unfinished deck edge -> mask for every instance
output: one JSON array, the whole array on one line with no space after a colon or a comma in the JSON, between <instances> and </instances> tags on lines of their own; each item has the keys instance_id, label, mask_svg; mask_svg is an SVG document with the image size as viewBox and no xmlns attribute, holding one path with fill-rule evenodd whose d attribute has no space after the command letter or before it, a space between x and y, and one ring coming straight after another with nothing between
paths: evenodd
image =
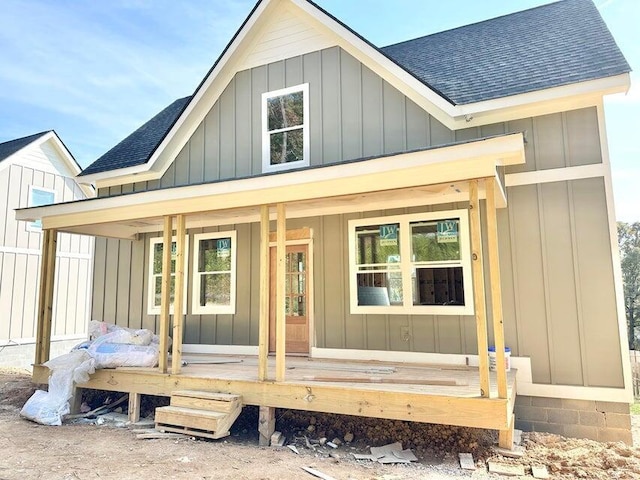
<instances>
[{"instance_id":1,"label":"unfinished deck edge","mask_svg":"<svg viewBox=\"0 0 640 480\"><path fill-rule=\"evenodd\" d=\"M96 371L88 382L78 386L82 388L125 392L149 395L168 396L175 390L207 390L242 395L243 404L319 412L430 423L499 430L507 429L513 410L515 383L508 399L472 397L460 397L411 392L404 392L364 389L350 386L339 386L313 382L267 382L196 377L183 374L179 375L163 374L156 371L147 372L105 369ZM34 367L34 381L45 383L49 370L45 367Z\"/></svg>"}]
</instances>

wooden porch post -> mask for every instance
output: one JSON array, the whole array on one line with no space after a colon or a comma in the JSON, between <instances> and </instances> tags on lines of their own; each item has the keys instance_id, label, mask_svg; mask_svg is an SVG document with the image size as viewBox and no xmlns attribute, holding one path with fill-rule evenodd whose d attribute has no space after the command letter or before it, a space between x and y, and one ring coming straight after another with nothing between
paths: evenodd
<instances>
[{"instance_id":1,"label":"wooden porch post","mask_svg":"<svg viewBox=\"0 0 640 480\"><path fill-rule=\"evenodd\" d=\"M159 353L159 368L161 373L167 373L168 367L168 337L170 318L170 301L171 259L172 229L172 216L164 216L163 243L162 271L161 294L161 309L159 334L160 338ZM153 284L148 288L156 288Z\"/></svg>"},{"instance_id":2,"label":"wooden porch post","mask_svg":"<svg viewBox=\"0 0 640 480\"><path fill-rule=\"evenodd\" d=\"M480 217L478 187L478 180L472 180L469 184L469 195L470 225L472 256L472 265L476 324L479 365L480 387L482 397L490 398L487 326L485 294L484 271L483 263L481 225Z\"/></svg>"},{"instance_id":3,"label":"wooden porch post","mask_svg":"<svg viewBox=\"0 0 640 480\"><path fill-rule=\"evenodd\" d=\"M40 279L38 307L36 348L34 364L39 365L49 360L52 325L52 311L54 287L57 244L57 230L53 229L46 229L42 231L42 249Z\"/></svg>"},{"instance_id":4,"label":"wooden porch post","mask_svg":"<svg viewBox=\"0 0 640 480\"><path fill-rule=\"evenodd\" d=\"M276 266L276 367L276 381L280 382L285 380L285 337L286 333L285 316L285 269L286 247L286 212L284 203L277 204L277 219Z\"/></svg>"},{"instance_id":5,"label":"wooden porch post","mask_svg":"<svg viewBox=\"0 0 640 480\"><path fill-rule=\"evenodd\" d=\"M269 331L269 301L270 291L269 278L270 274L269 227L269 205L261 205L260 238L260 296L259 331L259 362L258 377L259 381L265 381L268 376L268 367L267 363L268 357Z\"/></svg>"},{"instance_id":6,"label":"wooden porch post","mask_svg":"<svg viewBox=\"0 0 640 480\"><path fill-rule=\"evenodd\" d=\"M507 386L505 362L505 352L501 286L498 240L497 215L495 199L495 189L494 178L486 178L485 182L487 213L487 230L489 263L491 291L493 327L494 329L494 340L496 352L496 360L498 395L502 399L507 398Z\"/></svg>"},{"instance_id":7,"label":"wooden porch post","mask_svg":"<svg viewBox=\"0 0 640 480\"><path fill-rule=\"evenodd\" d=\"M175 282L173 328L172 361L172 374L179 374L181 370L183 334L183 311L184 293L185 247L186 225L185 216L181 214L176 216L176 249Z\"/></svg>"}]
</instances>

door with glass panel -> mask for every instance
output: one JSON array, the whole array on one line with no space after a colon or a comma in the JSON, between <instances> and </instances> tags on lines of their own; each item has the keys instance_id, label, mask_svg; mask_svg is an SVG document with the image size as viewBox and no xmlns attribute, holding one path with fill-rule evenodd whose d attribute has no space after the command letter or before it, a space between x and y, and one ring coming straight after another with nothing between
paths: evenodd
<instances>
[{"instance_id":1,"label":"door with glass panel","mask_svg":"<svg viewBox=\"0 0 640 480\"><path fill-rule=\"evenodd\" d=\"M309 262L308 245L290 245L286 247L285 268L285 305L286 335L285 350L287 354L309 354L309 314L308 310L309 304L308 269ZM270 250L271 265L270 270L270 327L269 348L270 352L275 352L276 341L275 337L276 317L275 305L276 295L276 250L273 246Z\"/></svg>"}]
</instances>

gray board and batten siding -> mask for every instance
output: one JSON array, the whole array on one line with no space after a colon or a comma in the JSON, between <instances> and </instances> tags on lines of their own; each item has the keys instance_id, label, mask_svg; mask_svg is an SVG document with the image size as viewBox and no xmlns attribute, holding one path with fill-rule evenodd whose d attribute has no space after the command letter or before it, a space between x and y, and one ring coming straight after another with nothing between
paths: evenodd
<instances>
[{"instance_id":1,"label":"gray board and batten siding","mask_svg":"<svg viewBox=\"0 0 640 480\"><path fill-rule=\"evenodd\" d=\"M261 174L261 94L308 81L310 92L311 165L321 165L511 132L526 132L526 164L507 168L506 174L602 163L596 108L590 108L460 130L452 132L342 49L335 47L237 73L161 180L101 189L99 196L103 196ZM509 207L498 212L506 343L517 356L531 356L534 383L617 387L623 387L612 265L604 182L602 177L508 188ZM349 311L348 219L468 207L464 202L459 204L288 220L287 228L312 227L314 238L314 331L310 334L315 347L467 354L477 354L475 319L471 316L386 315L352 315ZM93 317L133 327L157 328L158 316L147 315L149 239L159 234L148 234L138 241L96 239ZM260 229L256 223L189 230L190 256L195 232L238 230L237 310L235 315L191 315L191 290L187 291L187 311L184 342L188 344L257 345L259 301L258 268ZM401 327L409 329L408 341L401 331Z\"/></svg>"},{"instance_id":2,"label":"gray board and batten siding","mask_svg":"<svg viewBox=\"0 0 640 480\"><path fill-rule=\"evenodd\" d=\"M40 268L41 246L41 232L28 230L28 222L16 221L13 209L28 207L30 185L56 191L56 202L69 201L86 198L83 192L72 178L24 166L17 162L0 171L0 229L0 313L0 345L10 345L34 340L36 335L36 315ZM59 233L58 238L57 262L54 292L52 337L80 336L86 332L90 308L90 298L89 291L91 287L93 239L87 236ZM46 144L38 148L46 149Z\"/></svg>"}]
</instances>

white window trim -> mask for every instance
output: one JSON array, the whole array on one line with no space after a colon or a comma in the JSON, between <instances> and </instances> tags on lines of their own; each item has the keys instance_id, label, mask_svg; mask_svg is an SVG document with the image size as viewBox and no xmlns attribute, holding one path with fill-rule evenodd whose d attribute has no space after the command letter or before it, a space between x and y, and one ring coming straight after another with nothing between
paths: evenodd
<instances>
[{"instance_id":1,"label":"white window trim","mask_svg":"<svg viewBox=\"0 0 640 480\"><path fill-rule=\"evenodd\" d=\"M215 232L196 234L194 236L194 248L193 265L192 282L193 286L192 293L192 314L236 314L236 274L237 270L236 266L237 250L237 231L227 231L225 232ZM201 284L201 275L199 271L198 264L200 245L200 240L204 240L220 238L227 238L231 238L232 245L231 252L231 280L230 305L201 306L199 296Z\"/></svg>"},{"instance_id":2,"label":"white window trim","mask_svg":"<svg viewBox=\"0 0 640 480\"><path fill-rule=\"evenodd\" d=\"M153 268L154 246L157 244L163 244L163 237L155 237L150 238L149 249L148 280L148 309L147 313L150 315L159 315L161 312L161 306L154 306L155 293ZM189 239L189 235L185 235L185 250L184 275L183 310L183 314L187 314L187 300L188 280ZM170 307L170 314L174 313L173 304ZM172 236L172 243L177 241L176 236Z\"/></svg>"},{"instance_id":3,"label":"white window trim","mask_svg":"<svg viewBox=\"0 0 640 480\"><path fill-rule=\"evenodd\" d=\"M39 186L32 185L29 185L28 198L28 207L40 206L42 205L33 205L32 198L33 198L32 193L34 190L38 190L44 192L53 194L53 202L51 203L56 203L57 199L57 194L56 190ZM41 226L37 225L35 221L33 222L26 222L26 230L30 232L36 232L40 233L42 230Z\"/></svg>"},{"instance_id":4,"label":"white window trim","mask_svg":"<svg viewBox=\"0 0 640 480\"><path fill-rule=\"evenodd\" d=\"M350 306L352 314L397 314L420 315L474 315L473 291L468 211L464 209L455 210L432 212L394 216L387 216L350 220L348 224L349 232L349 266ZM410 222L442 220L442 219L458 218L461 255L460 264L463 269L463 286L465 305L413 305L411 277L412 265L410 255L405 252L411 252L411 238L408 234ZM392 305L388 306L376 305L358 305L357 271L356 258L356 227L362 226L397 223L402 233L400 239L401 267L403 286L403 305Z\"/></svg>"},{"instance_id":5,"label":"white window trim","mask_svg":"<svg viewBox=\"0 0 640 480\"><path fill-rule=\"evenodd\" d=\"M262 95L262 173L283 171L302 167L310 165L310 146L309 111L309 83L303 84L286 88L264 93ZM301 161L271 165L270 152L270 133L268 130L268 117L267 100L276 97L298 92L303 91L303 122L302 126L303 132L303 160Z\"/></svg>"}]
</instances>

